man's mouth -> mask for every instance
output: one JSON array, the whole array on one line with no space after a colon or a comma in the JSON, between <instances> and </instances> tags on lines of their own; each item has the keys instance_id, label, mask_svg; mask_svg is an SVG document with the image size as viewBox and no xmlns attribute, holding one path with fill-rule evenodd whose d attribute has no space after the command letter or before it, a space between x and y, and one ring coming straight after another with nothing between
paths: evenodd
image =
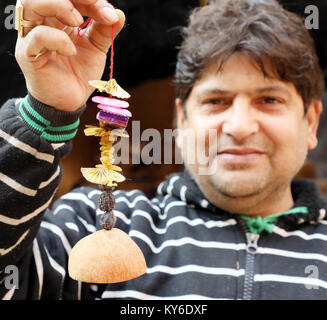
<instances>
[{"instance_id":1,"label":"man's mouth","mask_svg":"<svg viewBox=\"0 0 327 320\"><path fill-rule=\"evenodd\" d=\"M262 150L253 148L225 148L218 152L218 159L224 163L229 164L245 164L253 162L259 159L265 154Z\"/></svg>"}]
</instances>

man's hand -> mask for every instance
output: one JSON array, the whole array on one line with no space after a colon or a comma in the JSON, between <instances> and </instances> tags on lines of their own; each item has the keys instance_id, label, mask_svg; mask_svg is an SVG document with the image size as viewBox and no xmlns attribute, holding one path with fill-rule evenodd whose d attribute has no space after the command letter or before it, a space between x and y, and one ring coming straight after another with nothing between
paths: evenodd
<instances>
[{"instance_id":1,"label":"man's hand","mask_svg":"<svg viewBox=\"0 0 327 320\"><path fill-rule=\"evenodd\" d=\"M24 11L24 19L31 21L43 20L42 25L32 28L24 28L25 37L18 38L16 46L16 59L25 76L28 91L37 99L43 103L65 111L74 111L85 103L94 90L88 83L89 80L100 80L103 73L109 48L111 43L113 25L115 37L125 24L125 17L122 11L114 8L105 0L22 0ZM83 21L82 16L87 16L95 19L92 26L83 37L77 37L77 28ZM35 58L41 51L47 51L36 59Z\"/></svg>"}]
</instances>

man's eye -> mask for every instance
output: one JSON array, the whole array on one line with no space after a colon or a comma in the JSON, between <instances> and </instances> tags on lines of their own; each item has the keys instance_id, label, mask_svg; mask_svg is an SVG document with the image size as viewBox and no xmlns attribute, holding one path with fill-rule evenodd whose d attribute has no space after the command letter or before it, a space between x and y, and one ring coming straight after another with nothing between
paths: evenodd
<instances>
[{"instance_id":1,"label":"man's eye","mask_svg":"<svg viewBox=\"0 0 327 320\"><path fill-rule=\"evenodd\" d=\"M265 97L264 99L263 97L263 102L266 104L276 104L281 102L278 100L278 99L270 97Z\"/></svg>"},{"instance_id":2,"label":"man's eye","mask_svg":"<svg viewBox=\"0 0 327 320\"><path fill-rule=\"evenodd\" d=\"M209 100L205 101L205 104L214 105L221 105L225 103L226 102L221 99L216 98L214 99L207 99Z\"/></svg>"}]
</instances>

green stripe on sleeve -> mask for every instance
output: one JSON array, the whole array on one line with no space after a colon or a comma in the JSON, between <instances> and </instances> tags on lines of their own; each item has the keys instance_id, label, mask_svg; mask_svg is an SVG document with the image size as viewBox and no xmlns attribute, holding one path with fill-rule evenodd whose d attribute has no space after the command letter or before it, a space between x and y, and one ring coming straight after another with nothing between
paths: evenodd
<instances>
[{"instance_id":1,"label":"green stripe on sleeve","mask_svg":"<svg viewBox=\"0 0 327 320\"><path fill-rule=\"evenodd\" d=\"M52 123L51 122L47 120L43 117L36 111L32 108L28 101L28 96L26 96L24 100L24 105L27 111L40 122L48 126Z\"/></svg>"},{"instance_id":2,"label":"green stripe on sleeve","mask_svg":"<svg viewBox=\"0 0 327 320\"><path fill-rule=\"evenodd\" d=\"M35 122L28 116L24 110L23 105L23 103L20 104L19 110L22 116L27 123L32 127L37 130L43 132L45 128Z\"/></svg>"},{"instance_id":3,"label":"green stripe on sleeve","mask_svg":"<svg viewBox=\"0 0 327 320\"><path fill-rule=\"evenodd\" d=\"M54 127L50 126L47 126L46 130L50 131L59 132L67 131L75 129L79 126L80 122L79 118L78 120L73 123L69 125L63 126Z\"/></svg>"},{"instance_id":4,"label":"green stripe on sleeve","mask_svg":"<svg viewBox=\"0 0 327 320\"><path fill-rule=\"evenodd\" d=\"M77 130L70 134L53 135L45 132L42 133L41 137L42 137L47 140L53 142L60 142L70 140L74 138L77 132Z\"/></svg>"},{"instance_id":5,"label":"green stripe on sleeve","mask_svg":"<svg viewBox=\"0 0 327 320\"><path fill-rule=\"evenodd\" d=\"M78 131L78 127L80 123L79 119L73 123L68 125L54 127L50 126L51 122L41 116L38 112L34 110L28 102L26 97L20 105L19 107L19 111L23 119L33 128L41 132L41 137L51 142L61 142L73 139L76 135ZM31 116L38 120L41 123L45 125L43 126L33 120ZM64 133L71 130L75 130L70 133ZM54 132L54 134L47 132L46 131ZM26 108L26 110L23 109Z\"/></svg>"}]
</instances>

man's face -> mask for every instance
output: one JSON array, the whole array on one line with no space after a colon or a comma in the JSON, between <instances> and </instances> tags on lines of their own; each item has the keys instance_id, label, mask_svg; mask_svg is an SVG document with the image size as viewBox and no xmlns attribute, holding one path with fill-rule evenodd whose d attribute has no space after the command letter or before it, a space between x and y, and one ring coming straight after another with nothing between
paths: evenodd
<instances>
[{"instance_id":1,"label":"man's face","mask_svg":"<svg viewBox=\"0 0 327 320\"><path fill-rule=\"evenodd\" d=\"M181 104L177 101L179 130L192 130L197 138L195 146L184 146L184 163L208 199L216 205L235 212L250 212L257 204L272 201L271 197L275 195L275 200L283 201L278 194L290 196L290 182L303 165L308 151L316 146L316 133L320 111L318 103L310 105L307 115L304 115L304 108L302 98L297 92L293 84L282 82L276 79L265 78L261 71L243 54L234 54L225 64L221 71L217 73L217 64L213 64L206 69L201 79L196 82L186 102L186 118L183 113ZM209 155L205 163L200 163L198 156L195 161L188 160L186 155L192 151L199 155ZM210 139L209 132L215 132L217 139ZM205 144L199 137L204 134ZM205 168L209 174L204 174Z\"/></svg>"}]
</instances>

